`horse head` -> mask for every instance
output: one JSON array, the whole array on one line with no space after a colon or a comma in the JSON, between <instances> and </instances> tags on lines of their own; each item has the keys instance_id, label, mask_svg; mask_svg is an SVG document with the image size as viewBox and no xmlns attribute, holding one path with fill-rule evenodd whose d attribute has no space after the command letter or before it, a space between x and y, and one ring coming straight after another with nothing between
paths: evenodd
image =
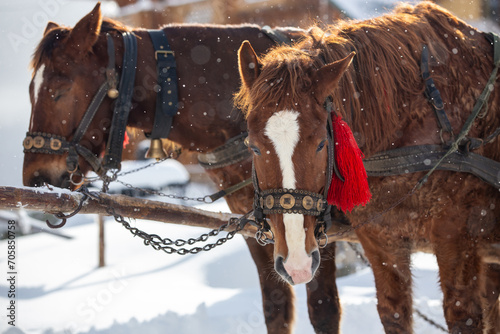
<instances>
[{"instance_id":1,"label":"horse head","mask_svg":"<svg viewBox=\"0 0 500 334\"><path fill-rule=\"evenodd\" d=\"M32 109L28 134L23 144L25 149L23 172L23 183L27 186L40 186L46 183L65 188L75 188L85 173L91 169L91 164L81 156L81 151L85 151L90 156L100 156L104 150L109 131L113 100L116 96L116 73L110 72L108 40L115 38L117 46L121 46L121 41L118 37L118 31L126 29L109 20L103 23L99 2L93 10L79 21L72 29L49 22L45 30L44 35L32 58L33 75L29 88ZM97 95L99 88L105 82L109 82L109 89L102 93L102 101L95 106L96 110L95 115L81 134L81 139L76 143L81 147L71 166L68 166L68 152L64 150L66 144L72 141L85 113ZM121 58L116 54L116 66L120 66Z\"/></svg>"},{"instance_id":2,"label":"horse head","mask_svg":"<svg viewBox=\"0 0 500 334\"><path fill-rule=\"evenodd\" d=\"M305 283L311 281L319 265L320 260L317 237L317 216L323 215L327 206L324 194L328 180L327 175L330 144L327 127L328 115L324 107L324 101L337 85L339 80L352 60L353 54L332 64L316 64L308 54L297 48L282 46L273 50L261 59L257 56L249 42L244 42L239 51L239 64L242 86L236 98L238 104L247 111L248 137L247 143L254 153L254 178L256 178L257 206L261 205L270 221L270 226L275 238L274 258L276 271L287 281L292 284Z\"/></svg>"}]
</instances>

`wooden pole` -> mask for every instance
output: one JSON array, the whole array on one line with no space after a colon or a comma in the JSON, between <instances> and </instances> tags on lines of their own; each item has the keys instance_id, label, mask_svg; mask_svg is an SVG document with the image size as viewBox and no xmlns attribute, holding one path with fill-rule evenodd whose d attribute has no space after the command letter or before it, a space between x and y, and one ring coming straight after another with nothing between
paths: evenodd
<instances>
[{"instance_id":1,"label":"wooden pole","mask_svg":"<svg viewBox=\"0 0 500 334\"><path fill-rule=\"evenodd\" d=\"M86 200L79 213L84 214L97 214L105 216L111 216L107 211L108 207L112 207L117 215L137 219L152 220L166 223L215 229L228 222L231 217L240 217L236 214L211 212L190 207L146 199L135 198L123 195L114 195L99 193L100 201L90 198ZM40 211L54 214L59 212L70 213L77 209L83 196L81 193L62 190L58 192L35 188L21 188L0 186L0 209L16 209L23 208L27 210ZM248 224L240 233L246 236L253 237L258 229ZM231 226L226 231L233 231L235 227Z\"/></svg>"},{"instance_id":2,"label":"wooden pole","mask_svg":"<svg viewBox=\"0 0 500 334\"><path fill-rule=\"evenodd\" d=\"M99 235L99 253L98 266L100 267L104 267L105 265L105 245L104 224L104 216L100 214L99 216L98 214Z\"/></svg>"},{"instance_id":3,"label":"wooden pole","mask_svg":"<svg viewBox=\"0 0 500 334\"><path fill-rule=\"evenodd\" d=\"M123 195L112 195L104 193L99 193L99 201L92 198L87 199L79 213L84 214L95 214L110 216L107 210L110 207L114 209L115 213L127 218L150 220L173 224L201 227L212 229L217 229L222 225L228 222L231 217L242 217L236 214L211 212L190 207L145 199L135 198ZM56 213L60 212L69 213L75 211L79 205L83 195L77 192L72 192L61 189L57 192L34 188L21 188L0 186L0 209L18 209L22 207L27 210L40 211L48 213ZM339 226L335 225L328 231L329 242L340 240L358 242L353 231L344 235L337 236L338 232L345 230L349 230L349 226ZM257 230L255 226L248 224L239 233L247 237L254 237ZM235 226L229 226L225 231L234 231Z\"/></svg>"}]
</instances>

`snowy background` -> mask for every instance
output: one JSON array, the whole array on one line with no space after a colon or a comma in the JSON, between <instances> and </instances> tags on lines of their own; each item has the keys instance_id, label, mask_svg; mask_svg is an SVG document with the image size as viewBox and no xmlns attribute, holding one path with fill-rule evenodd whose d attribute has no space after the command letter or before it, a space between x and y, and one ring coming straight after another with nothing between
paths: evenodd
<instances>
[{"instance_id":1,"label":"snowy background","mask_svg":"<svg viewBox=\"0 0 500 334\"><path fill-rule=\"evenodd\" d=\"M60 232L63 237L42 232L17 238L17 255L16 262L18 274L16 295L17 309L16 327L9 326L6 308L8 304L7 263L7 242L0 240L0 333L114 333L215 333L266 333L256 270L243 239L239 236L221 247L206 253L190 256L167 255L144 246L142 242L112 220L106 220L106 268L97 268L98 250L96 216L80 215L70 221ZM72 26L95 5L93 1L55 0L17 0L0 3L0 121L0 186L21 186L22 142L29 122L30 110L28 87L31 75L28 67L31 55L48 20ZM358 271L337 280L343 309L342 333L383 333L377 314L373 276L369 268L360 267ZM436 264L433 255L415 254L413 260L415 285L414 292L416 308L444 326ZM197 236L206 230L134 220L133 225L172 238L185 238ZM305 286L295 287L297 298L297 316L296 333L313 333L307 316ZM182 191L191 196L205 195L212 190L203 185L191 183ZM439 333L437 329L415 316L415 333ZM223 202L199 207L204 209L229 212L227 205ZM163 167L177 170L177 179L185 177L185 170L173 161ZM113 4L104 3L104 13L112 13L117 9ZM19 220L19 213L12 212L12 219Z\"/></svg>"}]
</instances>

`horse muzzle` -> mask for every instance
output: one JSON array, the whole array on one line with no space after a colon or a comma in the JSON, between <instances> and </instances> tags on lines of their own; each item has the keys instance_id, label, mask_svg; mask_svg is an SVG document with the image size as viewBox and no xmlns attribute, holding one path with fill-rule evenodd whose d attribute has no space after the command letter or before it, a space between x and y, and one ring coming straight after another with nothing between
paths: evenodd
<instances>
[{"instance_id":1,"label":"horse muzzle","mask_svg":"<svg viewBox=\"0 0 500 334\"><path fill-rule=\"evenodd\" d=\"M318 250L314 250L309 257L306 262L305 260L304 266L297 266L289 261L285 261L282 256L277 256L275 260L275 269L278 274L287 282L292 285L307 283L311 281L314 277L316 272L319 267L320 261L320 254Z\"/></svg>"}]
</instances>

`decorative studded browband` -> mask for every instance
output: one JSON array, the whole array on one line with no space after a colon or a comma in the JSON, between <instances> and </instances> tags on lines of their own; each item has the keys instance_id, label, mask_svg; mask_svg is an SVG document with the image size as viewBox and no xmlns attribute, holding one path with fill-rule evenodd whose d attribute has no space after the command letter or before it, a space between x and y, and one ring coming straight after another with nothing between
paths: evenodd
<instances>
[{"instance_id":1,"label":"decorative studded browband","mask_svg":"<svg viewBox=\"0 0 500 334\"><path fill-rule=\"evenodd\" d=\"M257 196L256 203L264 214L276 214L291 213L318 216L322 214L327 206L327 202L320 193L319 194L303 190L289 189L268 189L260 192Z\"/></svg>"},{"instance_id":2,"label":"decorative studded browband","mask_svg":"<svg viewBox=\"0 0 500 334\"><path fill-rule=\"evenodd\" d=\"M32 133L28 132L23 142L24 149L30 152L36 153L57 154L61 154L66 151L69 144L65 139L61 136L39 132L34 132Z\"/></svg>"},{"instance_id":3,"label":"decorative studded browband","mask_svg":"<svg viewBox=\"0 0 500 334\"><path fill-rule=\"evenodd\" d=\"M55 154L60 155L74 151L74 153L83 157L90 164L94 171L98 174L102 173L99 159L88 149L78 143L69 142L62 136L40 132L28 132L23 142L24 152L47 154ZM69 172L75 172L78 166L77 161L67 160L67 168Z\"/></svg>"}]
</instances>

